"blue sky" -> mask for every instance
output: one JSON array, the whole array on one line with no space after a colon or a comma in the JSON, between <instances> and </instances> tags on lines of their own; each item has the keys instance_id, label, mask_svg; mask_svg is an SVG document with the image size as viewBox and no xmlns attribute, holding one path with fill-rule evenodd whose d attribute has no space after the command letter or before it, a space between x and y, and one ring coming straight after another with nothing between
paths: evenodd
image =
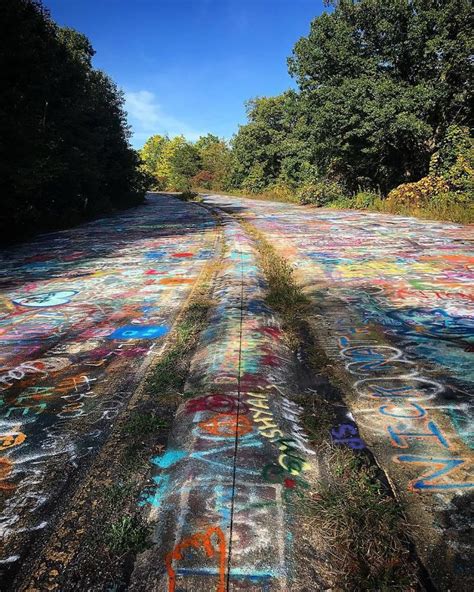
<instances>
[{"instance_id":1,"label":"blue sky","mask_svg":"<svg viewBox=\"0 0 474 592\"><path fill-rule=\"evenodd\" d=\"M88 36L97 52L93 63L108 73L126 94L126 106L133 133L132 144L138 148L153 133L183 134L191 140L209 132L229 139L245 119L244 101L255 96L278 94L294 85L287 72L286 60L298 38L308 33L311 20L323 11L323 0L43 0L57 23L75 28Z\"/></svg>"}]
</instances>

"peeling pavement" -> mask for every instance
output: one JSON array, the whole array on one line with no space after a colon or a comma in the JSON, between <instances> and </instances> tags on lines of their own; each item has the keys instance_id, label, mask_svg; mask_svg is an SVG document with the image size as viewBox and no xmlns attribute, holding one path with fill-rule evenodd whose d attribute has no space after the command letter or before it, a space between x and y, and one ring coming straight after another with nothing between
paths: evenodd
<instances>
[{"instance_id":1,"label":"peeling pavement","mask_svg":"<svg viewBox=\"0 0 474 592\"><path fill-rule=\"evenodd\" d=\"M293 500L317 473L314 451L310 448L300 425L300 408L289 399L296 382L292 353L284 342L278 321L264 302L265 282L256 264L254 245L239 224L229 216L223 215L225 253L214 291L216 303L207 329L203 333L191 370L186 391L200 393L182 404L177 413L166 452L152 459L153 470L152 485L145 490L141 502L154 529L153 547L138 558L129 590L150 590L168 592L187 591L284 591L294 589L298 561L312 562L312 557L293 558L296 527L292 514Z\"/></svg>"},{"instance_id":2,"label":"peeling pavement","mask_svg":"<svg viewBox=\"0 0 474 592\"><path fill-rule=\"evenodd\" d=\"M298 281L314 304L314 325L322 347L330 361L331 378L340 385L351 412L344 423L334 426L332 434L334 443L358 449L368 446L385 472L395 493L405 502L417 550L439 590L471 590L474 582L472 569L472 510L474 481L472 473L472 397L474 380L473 227L364 212L327 210L225 196L206 196L206 203L254 225L295 269Z\"/></svg>"}]
</instances>

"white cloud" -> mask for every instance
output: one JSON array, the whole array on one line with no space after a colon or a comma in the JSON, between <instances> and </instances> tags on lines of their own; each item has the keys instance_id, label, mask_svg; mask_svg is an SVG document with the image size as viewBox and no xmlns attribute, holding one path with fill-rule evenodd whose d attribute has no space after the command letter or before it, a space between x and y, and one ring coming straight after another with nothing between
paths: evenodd
<instances>
[{"instance_id":1,"label":"white cloud","mask_svg":"<svg viewBox=\"0 0 474 592\"><path fill-rule=\"evenodd\" d=\"M157 101L155 96L152 92L145 90L141 90L136 92L125 92L125 109L128 114L128 118L133 131L132 142L136 147L141 146L151 135L158 134L166 134L171 137L182 134L189 140L193 141L197 140L200 135L206 135L202 132L198 131L182 121L166 113Z\"/></svg>"}]
</instances>

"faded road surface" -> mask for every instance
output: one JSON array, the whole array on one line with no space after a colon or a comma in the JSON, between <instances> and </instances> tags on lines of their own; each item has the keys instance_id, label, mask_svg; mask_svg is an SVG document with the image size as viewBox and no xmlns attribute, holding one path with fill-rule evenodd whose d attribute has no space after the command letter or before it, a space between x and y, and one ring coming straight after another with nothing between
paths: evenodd
<instances>
[{"instance_id":1,"label":"faded road surface","mask_svg":"<svg viewBox=\"0 0 474 592\"><path fill-rule=\"evenodd\" d=\"M147 205L67 231L44 235L36 241L3 251L0 260L0 398L2 406L0 425L0 530L2 545L0 566L4 572L15 571L26 545L34 534L46 528L76 470L84 460L101 446L114 419L130 397L154 352L158 349L206 262L213 254L216 240L215 223L205 210L166 198L152 198Z\"/></svg>"},{"instance_id":2,"label":"faded road surface","mask_svg":"<svg viewBox=\"0 0 474 592\"><path fill-rule=\"evenodd\" d=\"M305 409L295 402L295 395L305 389L317 421L318 400L325 393L289 344L277 313L268 305L268 285L259 263L259 245L243 221L254 227L296 271L295 278L311 302L310 324L321 352L321 375L345 400L337 402L342 420L331 428L332 443L375 456L397 497L404 502L417 552L439 590L469 590L472 574L469 522L474 484L472 473L472 394L474 390L473 228L363 212L334 211L221 196L207 196L205 207L163 196L152 198L145 206L3 251L0 272L0 394L2 409L0 438L1 566L8 585L27 556L37 567L17 590L116 590L168 592L275 592L323 590L329 588L320 570L326 560L315 551L326 533L318 533L293 502L320 488L321 460L303 429ZM147 460L150 478L136 502L152 531L150 546L133 558L124 587L86 587L80 560L74 564L85 529L78 529L75 546L65 553L78 512L67 500L96 452L108 450L103 445L142 377L166 344L166 337L210 259L217 259L209 286L212 304L196 348L166 447ZM394 561L405 567L409 552ZM54 528L62 514L66 527ZM69 574L76 568L77 588Z\"/></svg>"},{"instance_id":3,"label":"faded road surface","mask_svg":"<svg viewBox=\"0 0 474 592\"><path fill-rule=\"evenodd\" d=\"M298 280L314 303L314 322L334 379L340 382L353 417L332 429L333 442L357 449L369 447L400 497L406 502L419 553L442 589L446 572L465 581L473 577L471 527L474 481L472 470L472 395L474 391L474 228L366 212L319 210L286 204L209 195L207 202L254 225L296 269Z\"/></svg>"}]
</instances>

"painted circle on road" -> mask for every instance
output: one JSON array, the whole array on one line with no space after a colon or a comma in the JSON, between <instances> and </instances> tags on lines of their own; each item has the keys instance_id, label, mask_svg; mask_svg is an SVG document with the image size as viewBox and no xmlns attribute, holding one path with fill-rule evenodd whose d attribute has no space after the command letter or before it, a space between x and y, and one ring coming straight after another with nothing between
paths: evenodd
<instances>
[{"instance_id":1,"label":"painted circle on road","mask_svg":"<svg viewBox=\"0 0 474 592\"><path fill-rule=\"evenodd\" d=\"M36 294L15 299L12 300L14 304L29 307L43 307L56 306L69 303L72 297L79 292L72 290L62 290L60 291L54 291Z\"/></svg>"}]
</instances>

